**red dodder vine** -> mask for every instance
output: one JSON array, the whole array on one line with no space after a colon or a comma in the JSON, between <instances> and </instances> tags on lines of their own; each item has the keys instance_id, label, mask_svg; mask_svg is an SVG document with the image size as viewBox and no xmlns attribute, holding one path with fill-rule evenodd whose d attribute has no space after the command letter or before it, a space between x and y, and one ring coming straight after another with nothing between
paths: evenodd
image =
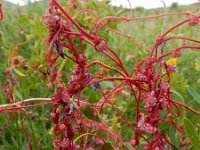
<instances>
[{"instance_id":1,"label":"red dodder vine","mask_svg":"<svg viewBox=\"0 0 200 150\"><path fill-rule=\"evenodd\" d=\"M125 142L130 144L133 148L140 146L141 140L146 143L142 145L144 150L163 150L170 147L177 149L161 131L158 126L163 122L170 122L180 133L184 137L182 125L176 123L176 117L181 115L180 107L184 107L195 114L199 115L200 113L189 107L173 99L170 89L170 78L172 73L176 71L176 65L172 63L165 63L165 57L181 57L182 53L185 49L191 49L200 50L199 40L178 36L169 36L169 33L185 24L192 26L198 26L200 20L200 16L191 14L190 12L181 12L132 18L108 16L98 20L94 25L93 31L88 31L79 25L79 23L71 17L69 13L59 4L57 0L50 0L49 5L48 12L45 16L45 22L49 30L49 36L48 41L50 46L47 54L48 76L49 81L48 88L55 89L55 93L49 101L52 105L51 117L55 127L54 130L55 140L53 141L54 149L70 150L83 149L94 149L100 145L106 149L109 149L106 140L112 141L115 149L125 146ZM176 15L189 15L188 19L178 23L164 32L156 39L154 44L148 57L141 60L131 72L126 71L126 67L116 52L107 43L106 39L98 36L98 32L104 28L108 28L107 26L110 22L118 20L125 21L132 21L155 18L166 16L173 16ZM128 142L123 140L121 135L108 126L104 120L98 121L96 117L102 117L105 105L112 108L116 116L120 117L121 121L121 125L126 124L134 133L132 137ZM120 97L125 90L130 92L135 101L135 116L132 116L131 122L127 120L114 103L116 96ZM106 57L112 62L118 66L117 68L108 65L98 60L90 62L89 58L86 57L83 43L90 45L95 50L96 55L102 55ZM62 74L59 70L58 59L68 59L73 62L74 66L73 70L70 74L70 78L67 84L65 84ZM194 45L183 45L168 52L159 54L162 43L177 39L189 41ZM99 101L94 104L89 103L87 98L83 97L83 90L89 86L93 86L102 96ZM114 71L118 75L112 76L108 75L102 76L97 76L89 71L95 65ZM16 111L30 106L22 106L18 103L17 105L5 105L0 107L0 112L7 111ZM111 89L106 91L101 88L101 81L109 81L113 82L115 86ZM87 108L93 112L89 118L80 110L83 108ZM95 133L99 131L106 131L107 137L102 137ZM180 142L180 146L187 146L190 142ZM113 33L124 35L124 34L117 31L109 30ZM89 14L92 10L83 10ZM165 111L166 116L160 114ZM11 99L9 92L7 97ZM131 38L126 34L124 37ZM11 79L12 74L8 73Z\"/></svg>"},{"instance_id":2,"label":"red dodder vine","mask_svg":"<svg viewBox=\"0 0 200 150\"><path fill-rule=\"evenodd\" d=\"M3 19L3 15L2 6L2 1L0 0L0 21L4 20Z\"/></svg>"}]
</instances>

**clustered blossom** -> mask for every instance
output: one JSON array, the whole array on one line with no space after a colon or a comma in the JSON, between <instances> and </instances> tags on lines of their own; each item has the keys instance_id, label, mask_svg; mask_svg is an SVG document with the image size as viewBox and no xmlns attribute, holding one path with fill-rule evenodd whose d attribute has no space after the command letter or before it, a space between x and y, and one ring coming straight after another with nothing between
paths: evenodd
<instances>
[{"instance_id":1,"label":"clustered blossom","mask_svg":"<svg viewBox=\"0 0 200 150\"><path fill-rule=\"evenodd\" d=\"M84 55L80 55L79 62L80 63L76 65L72 73L70 80L68 84L70 85L71 89L76 89L78 86L79 88L84 87L90 85L91 85L96 82L92 79L92 75L91 74L86 72L86 63L87 65L86 57Z\"/></svg>"},{"instance_id":2,"label":"clustered blossom","mask_svg":"<svg viewBox=\"0 0 200 150\"><path fill-rule=\"evenodd\" d=\"M165 82L164 82L160 84L160 87L163 92L168 92L170 87L170 84Z\"/></svg>"},{"instance_id":3,"label":"clustered blossom","mask_svg":"<svg viewBox=\"0 0 200 150\"><path fill-rule=\"evenodd\" d=\"M168 66L164 67L163 62L158 62L160 63L160 67L157 71L155 68L156 59L149 59L145 61L147 62L144 66L149 68L146 68L146 71L142 71L142 67L137 69L143 74L137 74L136 78L137 80L140 84L141 91L140 98L141 99L144 106L144 113L140 113L137 115L138 119L137 124L137 128L140 132L138 133L144 133L153 135L156 138L160 138L159 140L163 142L161 142L151 141L154 143L152 145L146 144L143 149L154 149L163 150L164 145L165 145L160 135L161 134L159 129L158 126L162 118L161 118L160 114L162 110L167 108L169 104L170 89L170 85L169 82L163 81L164 78L162 76L163 74L166 75L165 73L161 72L161 74L158 74L160 69L164 68L166 72L168 72L169 74ZM179 49L172 52L176 57L180 56L181 51L180 53ZM133 139L136 140L138 138L136 137ZM138 142L134 141L134 144Z\"/></svg>"},{"instance_id":4,"label":"clustered blossom","mask_svg":"<svg viewBox=\"0 0 200 150\"><path fill-rule=\"evenodd\" d=\"M194 15L190 20L189 23L189 25L194 26L198 25L199 21L200 23L200 18L199 17Z\"/></svg>"},{"instance_id":5,"label":"clustered blossom","mask_svg":"<svg viewBox=\"0 0 200 150\"><path fill-rule=\"evenodd\" d=\"M169 63L167 66L167 71L170 73L176 72L177 70L176 64L172 63Z\"/></svg>"},{"instance_id":6,"label":"clustered blossom","mask_svg":"<svg viewBox=\"0 0 200 150\"><path fill-rule=\"evenodd\" d=\"M158 132L158 128L156 126L152 126L149 122L148 120L151 120L146 116L143 115L145 114L140 114L141 117L140 118L138 122L137 126L141 132L142 131L150 134L156 134L154 133Z\"/></svg>"},{"instance_id":7,"label":"clustered blossom","mask_svg":"<svg viewBox=\"0 0 200 150\"><path fill-rule=\"evenodd\" d=\"M73 144L74 130L71 124L72 124L73 119L75 114L76 114L76 106L73 102L73 100L69 94L67 93L67 89L59 89L58 93L56 93L52 99L53 102L54 100L53 110L51 114L51 117L55 125L56 125L54 129L54 133L56 137L56 141L55 139L54 144L55 149L60 147L63 148L68 148L73 147ZM60 135L62 135L61 138L60 137L59 139Z\"/></svg>"},{"instance_id":8,"label":"clustered blossom","mask_svg":"<svg viewBox=\"0 0 200 150\"><path fill-rule=\"evenodd\" d=\"M73 138L76 130L82 126L83 127L86 129L89 124L85 124L84 127L83 124L80 119L79 120L80 115L77 110L78 108L77 103L74 101L73 96L83 89L85 87L91 84L90 81L92 81L91 79L91 75L86 72L85 69L85 61L86 61L84 57L80 57L80 61L78 62L82 62L78 65L78 63L72 73L71 78L68 84L69 86L68 88L61 86L59 86L58 92L52 97L52 101L56 102L55 103L53 107L53 111L51 114L51 116L56 126L55 125L54 133L56 136L56 140L54 141L54 145L55 149L61 147L59 148L71 149L75 149L74 145L73 144ZM75 120L76 124L72 126L72 124ZM61 83L57 83L62 86L62 80ZM60 137L59 139L60 135L62 135L61 138Z\"/></svg>"},{"instance_id":9,"label":"clustered blossom","mask_svg":"<svg viewBox=\"0 0 200 150\"><path fill-rule=\"evenodd\" d=\"M143 150L164 150L165 148L165 144L163 138L162 140L161 134L158 134L158 136L148 143L143 147Z\"/></svg>"},{"instance_id":10,"label":"clustered blossom","mask_svg":"<svg viewBox=\"0 0 200 150\"><path fill-rule=\"evenodd\" d=\"M148 94L146 94L146 96L143 101L144 103L144 107L147 112L151 112L154 107L156 106L157 102L157 97L156 99L155 94L152 90L152 92Z\"/></svg>"},{"instance_id":11,"label":"clustered blossom","mask_svg":"<svg viewBox=\"0 0 200 150\"><path fill-rule=\"evenodd\" d=\"M166 97L161 97L159 100L159 102L161 109L167 108L167 107L169 103Z\"/></svg>"},{"instance_id":12,"label":"clustered blossom","mask_svg":"<svg viewBox=\"0 0 200 150\"><path fill-rule=\"evenodd\" d=\"M48 77L48 78L50 82L46 85L51 89L53 89L55 84L54 85L54 81L55 81L58 74L58 70L57 67L55 67L53 73L49 74Z\"/></svg>"},{"instance_id":13,"label":"clustered blossom","mask_svg":"<svg viewBox=\"0 0 200 150\"><path fill-rule=\"evenodd\" d=\"M99 40L98 38L95 42L95 48L97 52L102 53L106 48L106 43L104 39L99 38Z\"/></svg>"},{"instance_id":14,"label":"clustered blossom","mask_svg":"<svg viewBox=\"0 0 200 150\"><path fill-rule=\"evenodd\" d=\"M137 74L136 79L143 81L147 81L147 77L145 75L141 74Z\"/></svg>"},{"instance_id":15,"label":"clustered blossom","mask_svg":"<svg viewBox=\"0 0 200 150\"><path fill-rule=\"evenodd\" d=\"M50 35L48 41L51 42L51 41L58 30L60 26L59 23L61 21L59 16L58 16L54 14L47 14L45 17L45 22L49 29Z\"/></svg>"},{"instance_id":16,"label":"clustered blossom","mask_svg":"<svg viewBox=\"0 0 200 150\"><path fill-rule=\"evenodd\" d=\"M57 26L60 19L59 16L52 14L48 14L44 17L46 17L45 22L47 26L53 27Z\"/></svg>"},{"instance_id":17,"label":"clustered blossom","mask_svg":"<svg viewBox=\"0 0 200 150\"><path fill-rule=\"evenodd\" d=\"M13 71L13 69L9 66L6 70L6 81L3 86L1 90L5 93L5 95L8 99L10 102L11 103L15 101L14 94L13 95L14 89L14 88L17 84Z\"/></svg>"},{"instance_id":18,"label":"clustered blossom","mask_svg":"<svg viewBox=\"0 0 200 150\"><path fill-rule=\"evenodd\" d=\"M62 53L62 46L66 46L71 49L76 60L76 64L74 69L71 75L68 84L67 88L62 80L62 78L58 73L57 67L54 67L53 73L49 74L49 82L48 86L51 90L56 84L58 89L52 98L53 103L54 101L51 117L55 125L54 134L57 137L54 141L54 149L79 149L79 146L73 144L74 134L79 130L87 129L92 127L90 122L87 123L80 120L80 112L78 111L79 103L74 100L74 96L81 91L87 86L94 84L95 82L91 74L87 73L86 69L87 61L85 55L78 53L74 47L72 37L66 36L67 32L72 30L69 24L64 25L61 17L57 16L56 10L54 6L50 6L50 13L46 15L46 25L48 26L50 34L49 37L49 41L55 48L59 56L65 59L63 51ZM58 57L54 56L52 51L53 47L51 45L48 56L50 64L49 66L53 65ZM63 37L67 37L68 40L71 45L67 45L64 41ZM57 36L57 38L54 37Z\"/></svg>"}]
</instances>

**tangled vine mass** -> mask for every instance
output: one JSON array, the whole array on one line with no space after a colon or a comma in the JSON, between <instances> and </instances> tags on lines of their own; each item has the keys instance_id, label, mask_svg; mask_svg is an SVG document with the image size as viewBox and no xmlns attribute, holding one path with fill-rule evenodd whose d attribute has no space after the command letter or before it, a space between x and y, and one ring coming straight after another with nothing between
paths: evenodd
<instances>
[{"instance_id":1,"label":"tangled vine mass","mask_svg":"<svg viewBox=\"0 0 200 150\"><path fill-rule=\"evenodd\" d=\"M200 116L199 112L173 99L170 89L170 77L177 69L175 63L166 63L165 58L177 57L181 57L184 50L187 49L200 50L200 40L179 36L169 36L169 33L186 24L190 26L198 26L200 20L200 16L188 12L178 13L169 13L152 16L137 17L131 18L123 17L107 16L98 20L93 26L93 30L89 32L85 29L70 15L69 11L64 9L56 0L49 0L48 12L45 16L45 23L49 32L49 49L46 57L47 63L48 81L49 79L48 87L50 90L55 89L54 95L44 103L52 105L52 111L50 116L54 124L54 132L55 138L53 142L54 149L71 150L82 149L86 149L90 150L95 149L101 145L100 148L109 149L107 141L111 141L112 145L116 150L128 144L135 148L142 145L142 150L163 150L166 148L171 148L178 149L172 144L167 136L163 134L159 128L159 124L170 122L176 130L178 130L182 136L180 146L184 147L190 145L190 141L185 141L183 129L183 125L176 122L177 118L181 116L181 107ZM176 15L187 15L188 18L176 24L157 37L148 57L138 61L136 65L131 72L127 71L126 67L116 51L110 47L106 40L97 33L104 28L109 29L108 24L114 21L134 21L155 18L160 18L164 16L174 16ZM98 120L97 117L103 118L105 106L112 108L115 114L120 117L121 126L124 124L130 128L134 133L132 137L129 141L124 141L121 134L112 129L103 119ZM135 105L134 110L135 114L129 121L114 103L117 95L118 100L125 90L133 97ZM85 55L85 51L83 43L91 46L97 55L101 55L107 58L117 66L117 68L104 63L98 60L92 61ZM66 72L71 75L67 83L65 83L61 72L59 72L58 59L67 59L74 63L72 72ZM82 96L84 89L89 86L94 87L101 95L99 101L95 103L88 102L87 98ZM166 52L161 52L163 43L178 39L188 41L195 44L191 45L186 44ZM0 105L0 112L14 111L18 111L24 108L36 106L34 105L25 105L29 100L8 105ZM109 70L115 71L115 76L108 75L102 76L97 76L90 71L91 67L98 65ZM108 90L103 90L101 86L101 81L109 81L114 83L114 87ZM88 108L92 110L92 117L88 118L81 110L83 108ZM123 36L128 39L132 37L111 29L110 31ZM7 70L8 80L12 78L11 70ZM106 136L101 136L95 133L105 131ZM7 93L8 98L13 94ZM92 10L85 10L86 13ZM164 112L165 116L160 114Z\"/></svg>"}]
</instances>

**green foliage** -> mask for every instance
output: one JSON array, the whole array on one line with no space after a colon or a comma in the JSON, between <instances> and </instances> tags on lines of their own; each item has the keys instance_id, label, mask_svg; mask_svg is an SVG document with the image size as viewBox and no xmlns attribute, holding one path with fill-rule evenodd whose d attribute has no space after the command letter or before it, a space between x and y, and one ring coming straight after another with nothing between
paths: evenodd
<instances>
[{"instance_id":1,"label":"green foliage","mask_svg":"<svg viewBox=\"0 0 200 150\"><path fill-rule=\"evenodd\" d=\"M195 150L199 150L200 146L200 139L196 131L195 130L195 129L192 123L189 119L185 118L184 121L184 125L186 133L190 140Z\"/></svg>"},{"instance_id":2,"label":"green foliage","mask_svg":"<svg viewBox=\"0 0 200 150\"><path fill-rule=\"evenodd\" d=\"M127 150L135 150L129 143L125 143L125 146Z\"/></svg>"},{"instance_id":3,"label":"green foliage","mask_svg":"<svg viewBox=\"0 0 200 150\"><path fill-rule=\"evenodd\" d=\"M2 87L6 79L6 75L5 71L7 67L11 65L9 60L13 53L17 56L21 56L26 59L27 70L22 67L14 67L14 75L18 82L14 89L14 96L17 101L28 98L39 97L51 97L54 91L50 91L47 87L47 77L45 73L46 69L46 55L48 47L47 40L48 32L44 22L44 15L46 10L47 0L40 3L31 4L25 7L11 6L3 2L5 18L0 25L0 55L2 56L0 60L0 87ZM53 128L50 118L51 106L44 106L38 108L26 109L27 112L32 110L33 117L28 116L26 112L22 112L23 116L25 132L23 131L19 113L9 114L0 114L0 149L27 149L27 143L31 143L32 149L40 148L46 150L53 148L52 142L53 136ZM100 31L98 35L108 40L108 45L116 51L125 64L126 69L130 72L134 69L136 62L149 54L149 50L151 49L155 39L160 34L160 30L163 25L163 19L157 19L134 22L125 22L117 21L109 24L108 27L113 30L116 29L123 33L130 35L136 40L143 41L142 46L130 40L126 39L122 36L112 32L106 28ZM199 79L199 71L195 70L194 60L197 56L197 52L186 51L183 56L177 61L178 72L173 74L171 80L172 82L171 89L175 91L173 95L177 100L188 99L185 103L195 108L199 108L199 103L200 84L196 84ZM74 16L79 9L89 8L94 11L98 18L106 16L131 16L130 11L106 5L106 0L98 2L91 0L88 3L81 5L69 13ZM116 98L114 102L118 108L129 121L135 117L135 101L125 91L120 99ZM125 125L120 129L118 124L120 120L111 108L102 110L107 113L108 124L117 132L126 132L127 136L121 137L128 142L133 136L133 132ZM195 130L197 126L191 124L196 121L199 124L200 119L189 113L186 115L192 120L184 119L185 130L194 147L199 146L199 138ZM171 142L177 146L180 142L179 135L170 124L163 123L160 126L162 133L169 135ZM90 31L93 29L92 22L98 21L92 14L82 13L76 19L82 27ZM89 103L98 103L101 93L92 87L87 87L82 94L87 98ZM83 44L87 57L91 60L97 60L102 61L117 68L114 64L100 54L94 58L94 49L87 45ZM189 37L200 38L197 28L192 28L189 32L187 24L179 30L175 30L171 35L182 35ZM66 82L69 76L68 71L73 69L72 63L68 60L59 59L60 65L59 72L66 72L64 78ZM152 15L162 13L161 9L149 10L141 9L135 9L135 14L139 16ZM179 21L186 17L168 17L165 29L167 29ZM183 44L182 41L168 42L164 49L165 52ZM87 107L80 110L91 120L93 116L93 112L91 108ZM114 84L108 81L101 82L102 89L106 90L114 87ZM5 97L4 93L0 93L0 104L9 103ZM100 72L99 67L93 67L90 71L98 75ZM132 150L133 149L127 142L124 149ZM113 149L112 143L107 142L108 149ZM194 11L197 8L194 6L187 9ZM100 122L101 120L97 114L95 119ZM193 97L198 103L189 101ZM26 139L25 131L30 139ZM108 74L114 74L111 70ZM176 11L174 7L171 11ZM187 91L188 84L190 86ZM106 145L102 148L106 149ZM183 118L180 119L183 123ZM182 9L185 10L184 6Z\"/></svg>"},{"instance_id":4,"label":"green foliage","mask_svg":"<svg viewBox=\"0 0 200 150\"><path fill-rule=\"evenodd\" d=\"M197 91L192 88L193 87L188 87L188 91L199 104L200 104L200 97L199 93L195 92Z\"/></svg>"}]
</instances>

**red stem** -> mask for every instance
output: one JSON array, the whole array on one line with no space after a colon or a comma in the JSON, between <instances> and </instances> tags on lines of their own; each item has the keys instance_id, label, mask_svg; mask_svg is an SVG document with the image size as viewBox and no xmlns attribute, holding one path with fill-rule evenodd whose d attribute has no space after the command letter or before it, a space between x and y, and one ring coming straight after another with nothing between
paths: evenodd
<instances>
[{"instance_id":1,"label":"red stem","mask_svg":"<svg viewBox=\"0 0 200 150\"><path fill-rule=\"evenodd\" d=\"M152 57L154 52L156 48L160 45L163 38L165 36L173 30L182 25L190 21L190 17L189 19L187 19L175 25L169 29L164 33L160 36L159 37L156 41L153 48L152 49L150 55L150 57Z\"/></svg>"},{"instance_id":2,"label":"red stem","mask_svg":"<svg viewBox=\"0 0 200 150\"><path fill-rule=\"evenodd\" d=\"M109 20L110 22L118 20L127 21L132 21L139 20L148 19L157 18L165 16L169 16L182 15L191 15L191 13L185 12L176 12L174 13L162 14L150 16L138 17L133 18L119 17L111 16L107 16L99 20L95 25L95 29L97 28L99 29L94 32L97 32L102 28L98 26L105 20Z\"/></svg>"},{"instance_id":3,"label":"red stem","mask_svg":"<svg viewBox=\"0 0 200 150\"><path fill-rule=\"evenodd\" d=\"M174 39L180 39L189 41L193 42L200 43L200 40L189 38L184 37L180 36L175 36L171 37L163 39L163 43L164 42Z\"/></svg>"},{"instance_id":4,"label":"red stem","mask_svg":"<svg viewBox=\"0 0 200 150\"><path fill-rule=\"evenodd\" d=\"M0 0L0 21L4 20L3 19L3 15L2 6L2 2Z\"/></svg>"},{"instance_id":5,"label":"red stem","mask_svg":"<svg viewBox=\"0 0 200 150\"><path fill-rule=\"evenodd\" d=\"M184 107L194 113L200 115L200 112L197 111L188 106L174 100L170 99L170 103L171 102L175 104L177 104Z\"/></svg>"},{"instance_id":6,"label":"red stem","mask_svg":"<svg viewBox=\"0 0 200 150\"><path fill-rule=\"evenodd\" d=\"M71 24L74 24L86 37L92 40L94 40L94 37L85 30L75 21L74 21L72 17L68 15L68 14L56 0L52 0L55 5L60 9L67 18L68 19L73 23Z\"/></svg>"}]
</instances>

